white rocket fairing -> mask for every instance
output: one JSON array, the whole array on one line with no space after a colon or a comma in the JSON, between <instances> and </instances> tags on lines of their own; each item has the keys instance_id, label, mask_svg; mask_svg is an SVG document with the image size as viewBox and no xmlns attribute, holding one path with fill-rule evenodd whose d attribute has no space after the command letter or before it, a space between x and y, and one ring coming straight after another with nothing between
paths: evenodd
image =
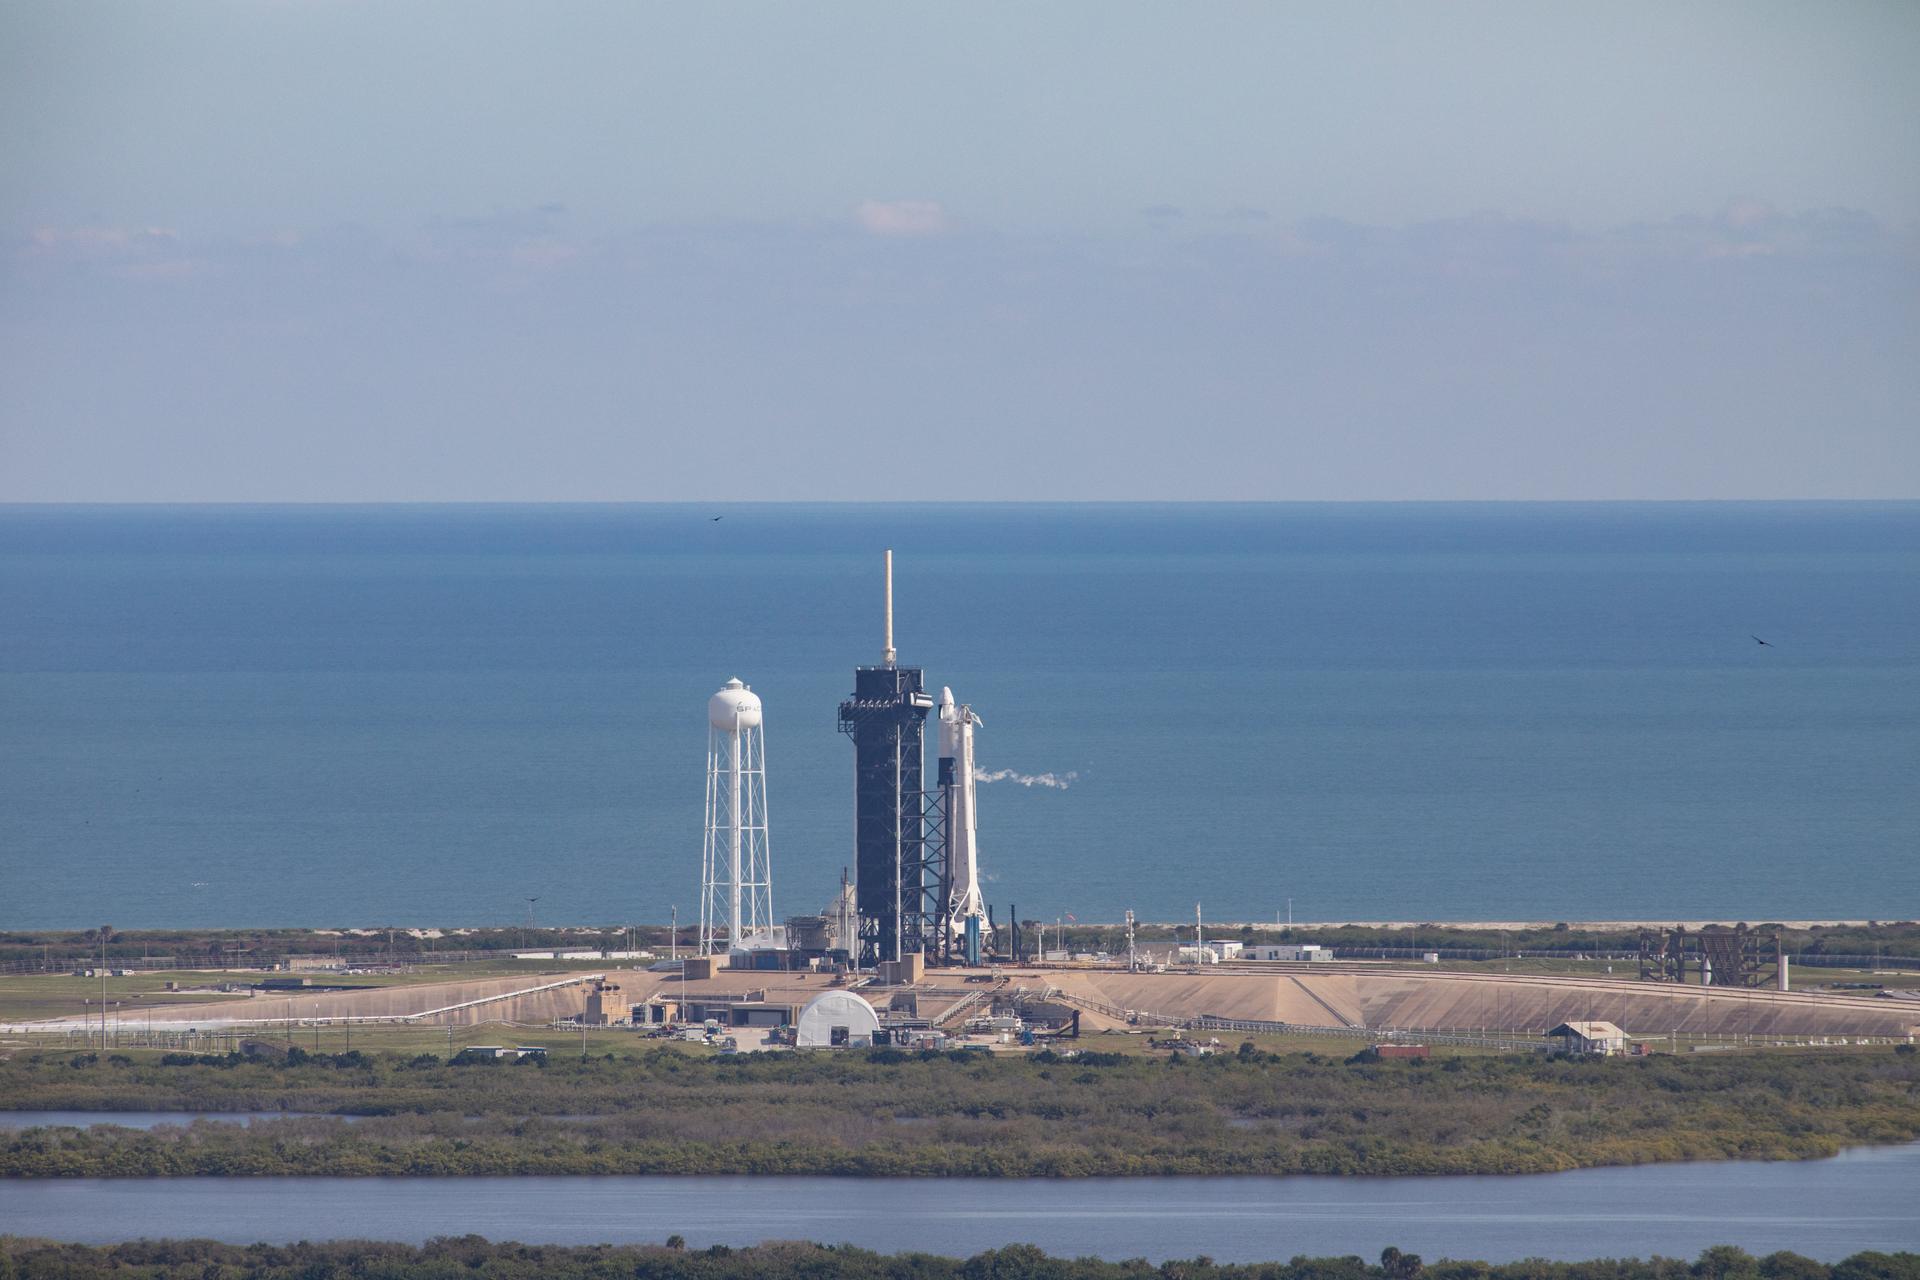
<instances>
[{"instance_id":1,"label":"white rocket fairing","mask_svg":"<svg viewBox=\"0 0 1920 1280\"><path fill-rule=\"evenodd\" d=\"M947 816L948 863L953 889L948 906L947 927L956 938L965 937L968 919L973 918L983 941L988 932L985 907L981 891L976 849L977 831L975 792L973 730L983 723L967 704L956 704L950 689L943 687L939 704L940 731L939 752L941 781L947 790L949 808Z\"/></svg>"}]
</instances>

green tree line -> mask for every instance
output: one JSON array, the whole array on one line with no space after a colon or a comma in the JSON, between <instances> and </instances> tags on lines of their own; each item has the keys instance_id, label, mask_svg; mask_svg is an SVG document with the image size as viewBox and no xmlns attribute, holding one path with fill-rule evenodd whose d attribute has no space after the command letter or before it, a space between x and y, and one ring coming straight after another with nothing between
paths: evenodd
<instances>
[{"instance_id":1,"label":"green tree line","mask_svg":"<svg viewBox=\"0 0 1920 1280\"><path fill-rule=\"evenodd\" d=\"M1694 1262L1656 1257L1567 1262L1532 1259L1512 1263L1442 1260L1431 1263L1389 1247L1374 1264L1360 1257L1294 1258L1288 1262L1221 1264L1204 1257L1161 1263L1055 1258L1029 1245L1012 1245L959 1260L921 1253L885 1254L852 1247L783 1242L740 1248L717 1245L693 1251L677 1235L661 1245L583 1246L492 1243L478 1236L434 1239L421 1246L360 1241L273 1245L164 1240L91 1247L0 1235L0 1280L58 1280L105 1275L131 1280L692 1280L1920 1280L1920 1254L1863 1252L1831 1265L1785 1251L1757 1258L1729 1245L1707 1249Z\"/></svg>"}]
</instances>

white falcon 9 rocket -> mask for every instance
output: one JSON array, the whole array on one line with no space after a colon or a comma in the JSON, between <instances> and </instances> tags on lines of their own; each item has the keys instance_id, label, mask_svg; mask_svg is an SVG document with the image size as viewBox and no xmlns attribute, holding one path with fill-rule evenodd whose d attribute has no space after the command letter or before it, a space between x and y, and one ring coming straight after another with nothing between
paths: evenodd
<instances>
[{"instance_id":1,"label":"white falcon 9 rocket","mask_svg":"<svg viewBox=\"0 0 1920 1280\"><path fill-rule=\"evenodd\" d=\"M952 887L945 924L954 938L964 946L969 964L977 964L988 930L977 861L977 821L976 817L973 730L983 723L968 704L956 704L950 689L943 687L939 704L940 726L938 780L945 794L947 809L948 866Z\"/></svg>"}]
</instances>

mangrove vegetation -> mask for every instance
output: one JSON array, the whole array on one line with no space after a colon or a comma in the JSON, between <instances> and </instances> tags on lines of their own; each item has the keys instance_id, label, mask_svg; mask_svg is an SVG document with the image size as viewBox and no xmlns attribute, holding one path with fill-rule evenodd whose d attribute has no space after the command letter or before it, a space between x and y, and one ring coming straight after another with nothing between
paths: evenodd
<instances>
[{"instance_id":1,"label":"mangrove vegetation","mask_svg":"<svg viewBox=\"0 0 1920 1280\"><path fill-rule=\"evenodd\" d=\"M1847 1146L1920 1139L1920 1055L1892 1050L1616 1060L1480 1057L1365 1062L1304 1053L1268 1054L1244 1045L1240 1052L1185 1060L1097 1052L1021 1057L876 1051L698 1057L663 1047L625 1056L450 1063L434 1057L288 1054L284 1059L37 1053L0 1062L0 1099L15 1110L180 1110L182 1127L29 1128L0 1135L0 1177L224 1175L779 1174L890 1176L1091 1176L1189 1174L1409 1174L1547 1172L1587 1166L1712 1159L1801 1159L1832 1155ZM189 1121L193 1111L332 1113L244 1125Z\"/></svg>"}]
</instances>

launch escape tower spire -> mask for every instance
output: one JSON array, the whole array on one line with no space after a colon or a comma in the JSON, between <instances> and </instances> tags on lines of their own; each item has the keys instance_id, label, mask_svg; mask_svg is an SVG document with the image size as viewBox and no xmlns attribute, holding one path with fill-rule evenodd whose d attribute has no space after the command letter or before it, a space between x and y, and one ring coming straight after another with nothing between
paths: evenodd
<instances>
[{"instance_id":1,"label":"launch escape tower spire","mask_svg":"<svg viewBox=\"0 0 1920 1280\"><path fill-rule=\"evenodd\" d=\"M928 840L929 797L924 784L924 722L934 700L925 692L922 669L897 666L893 640L892 550L885 552L885 634L881 666L856 667L854 694L839 707L839 730L853 740L855 751L855 856L859 964L869 966L916 952L931 955L938 945L946 889L944 842Z\"/></svg>"}]
</instances>

